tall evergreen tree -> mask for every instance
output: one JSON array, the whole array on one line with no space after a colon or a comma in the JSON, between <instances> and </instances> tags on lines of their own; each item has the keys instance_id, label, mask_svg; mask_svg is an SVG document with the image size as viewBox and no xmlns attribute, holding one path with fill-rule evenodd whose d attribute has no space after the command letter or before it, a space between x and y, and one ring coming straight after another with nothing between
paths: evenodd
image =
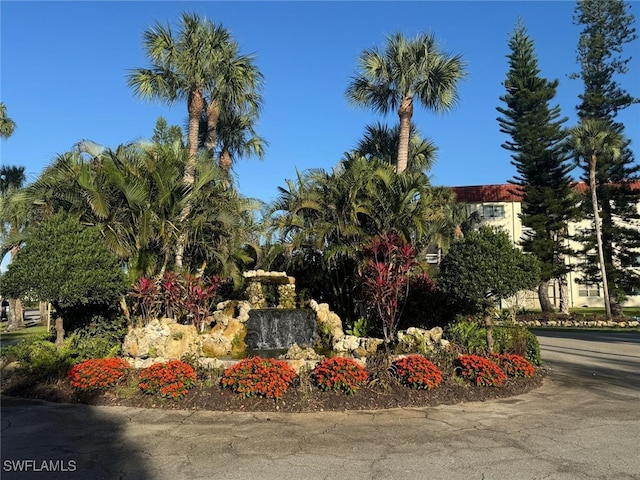
<instances>
[{"instance_id":1,"label":"tall evergreen tree","mask_svg":"<svg viewBox=\"0 0 640 480\"><path fill-rule=\"evenodd\" d=\"M599 119L607 122L613 132L624 138L624 125L616 119L619 111L639 102L618 83L627 70L630 58L623 55L624 46L637 39L634 26L635 18L629 11L629 5L621 0L583 0L576 3L574 23L583 27L579 39L577 50L577 59L582 71L572 76L584 82L584 93L579 96L581 102L577 107L579 119ZM613 315L621 313L621 304L628 295L640 286L640 277L630 268L638 254L633 251L640 247L640 232L628 226L640 220L636 207L640 197L640 190L633 188L633 181L637 180L640 166L636 165L627 141L620 156L614 156L606 152L599 154L595 178L596 185L590 184L588 162L582 162L584 173L583 177L591 189L597 186L606 274ZM597 265L585 260L583 267L586 281L602 280ZM595 231L585 231L582 237L585 258L595 244ZM585 199L585 210L589 218L593 218L593 212L589 201Z\"/></svg>"},{"instance_id":2,"label":"tall evergreen tree","mask_svg":"<svg viewBox=\"0 0 640 480\"><path fill-rule=\"evenodd\" d=\"M505 82L507 93L499 98L507 107L496 107L502 116L498 118L500 131L512 137L501 146L512 152L512 162L518 173L510 183L514 184L513 192L523 196L521 219L523 226L527 228L522 244L524 250L533 254L541 261L541 281L538 288L539 301L544 312L553 311L553 305L549 298L549 283L553 278L562 279L568 271L563 255L569 253L566 244L567 222L577 216L576 199L572 192L570 172L572 168L563 150L563 141L567 135L562 125L568 118L560 118L560 106L549 106L556 94L558 80L550 81L541 77L533 42L528 35L525 27L519 19L510 38L509 70Z\"/></svg>"}]
</instances>

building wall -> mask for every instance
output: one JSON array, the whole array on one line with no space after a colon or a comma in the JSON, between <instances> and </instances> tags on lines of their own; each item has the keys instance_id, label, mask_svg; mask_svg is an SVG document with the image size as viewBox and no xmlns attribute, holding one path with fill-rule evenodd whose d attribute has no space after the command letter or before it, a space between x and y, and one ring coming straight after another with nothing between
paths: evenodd
<instances>
[{"instance_id":1,"label":"building wall","mask_svg":"<svg viewBox=\"0 0 640 480\"><path fill-rule=\"evenodd\" d=\"M507 232L515 245L519 245L523 232L522 224L519 216L522 210L522 204L515 195L508 193L509 186L503 185L477 187L454 187L459 199L467 205L468 212L478 212L483 219L481 223L502 229ZM591 307L604 307L602 285L585 285L579 282L581 274L577 271L570 271L567 276L567 282L569 293L570 308ZM501 307L532 308L540 309L537 292L523 292L514 298L504 301ZM551 281L549 294L551 301L559 307L559 287L556 281ZM587 220L569 225L569 234L573 235L580 229L591 229L591 222ZM622 306L631 307L640 307L640 295L630 295ZM567 257L567 263L571 265L577 265L581 260L574 257ZM575 243L569 245L578 250L579 244ZM482 198L470 198L474 196Z\"/></svg>"}]
</instances>

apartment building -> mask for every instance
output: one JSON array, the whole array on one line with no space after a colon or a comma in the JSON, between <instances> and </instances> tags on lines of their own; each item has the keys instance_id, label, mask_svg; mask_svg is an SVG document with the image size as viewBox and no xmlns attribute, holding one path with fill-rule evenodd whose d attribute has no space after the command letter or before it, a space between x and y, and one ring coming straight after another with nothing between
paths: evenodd
<instances>
[{"instance_id":1,"label":"apartment building","mask_svg":"<svg viewBox=\"0 0 640 480\"><path fill-rule=\"evenodd\" d=\"M523 228L520 218L522 210L522 197L513 193L514 186L510 184L467 186L452 187L458 201L466 204L468 213L477 212L484 224L500 228L508 233L513 243L518 245L523 236ZM572 271L567 274L570 308L587 307L604 307L602 284L585 284L580 281L580 272ZM515 298L507 301L505 307L515 303L517 307L532 308L539 308L537 292L523 292ZM559 305L559 287L556 282L551 282L549 295L552 302L557 306ZM590 228L590 222L587 220L569 225L569 235L575 234L578 230ZM640 295L630 295L623 306L640 306ZM575 186L577 190L586 191L587 185L579 181ZM572 265L578 265L579 258L567 257L566 261ZM640 189L640 182L633 186Z\"/></svg>"}]
</instances>

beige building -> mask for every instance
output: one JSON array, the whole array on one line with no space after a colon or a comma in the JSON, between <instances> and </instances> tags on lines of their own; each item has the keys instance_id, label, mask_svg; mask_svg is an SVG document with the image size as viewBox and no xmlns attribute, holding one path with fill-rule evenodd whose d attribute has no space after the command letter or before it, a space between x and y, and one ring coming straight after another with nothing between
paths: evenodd
<instances>
[{"instance_id":1,"label":"beige building","mask_svg":"<svg viewBox=\"0 0 640 480\"><path fill-rule=\"evenodd\" d=\"M523 228L520 218L520 214L522 210L522 197L512 193L516 186L509 184L492 185L452 187L458 201L466 204L468 213L477 212L484 224L500 228L507 232L514 244L519 245L523 235ZM580 272L572 271L567 274L567 283L569 291L569 308L590 307L604 307L603 293L601 284L586 285L580 281ZM524 292L504 304L505 308L515 303L517 307L532 308L540 308L536 292ZM556 308L559 304L559 289L556 282L551 282L549 295ZM578 230L591 227L589 221L569 224L569 235L575 234ZM640 306L640 295L630 295L623 306ZM575 265L579 263L579 258L567 257L567 264ZM575 188L583 191L587 188L585 183L576 183ZM640 188L640 181L636 187ZM640 225L635 226L640 229Z\"/></svg>"}]
</instances>

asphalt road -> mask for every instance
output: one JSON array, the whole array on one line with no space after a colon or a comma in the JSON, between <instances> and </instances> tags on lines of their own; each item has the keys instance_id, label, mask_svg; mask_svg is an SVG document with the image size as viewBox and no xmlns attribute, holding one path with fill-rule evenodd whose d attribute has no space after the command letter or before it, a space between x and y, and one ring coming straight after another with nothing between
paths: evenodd
<instances>
[{"instance_id":1,"label":"asphalt road","mask_svg":"<svg viewBox=\"0 0 640 480\"><path fill-rule=\"evenodd\" d=\"M543 386L527 394L508 399L429 408L399 409L377 412L348 412L305 414L255 413L222 413L199 411L169 411L57 404L2 398L1 479L122 479L126 480L237 479L351 479L457 479L461 480L548 479L640 479L640 400L637 374L640 369L640 345L638 335L561 335L537 332L550 373Z\"/></svg>"}]
</instances>

